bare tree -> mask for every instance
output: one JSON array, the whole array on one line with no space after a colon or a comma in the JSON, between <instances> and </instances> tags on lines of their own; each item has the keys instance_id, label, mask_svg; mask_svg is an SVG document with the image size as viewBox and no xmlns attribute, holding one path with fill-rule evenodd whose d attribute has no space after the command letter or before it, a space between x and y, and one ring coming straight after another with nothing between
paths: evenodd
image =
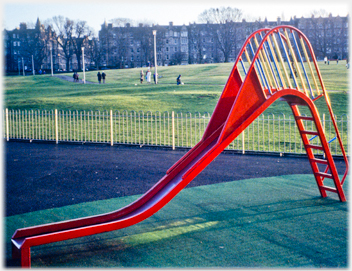
<instances>
[{"instance_id":1,"label":"bare tree","mask_svg":"<svg viewBox=\"0 0 352 271\"><path fill-rule=\"evenodd\" d=\"M126 26L126 24L134 25L134 21L132 19L126 18L115 18L109 21L115 26L113 27L122 27Z\"/></svg>"},{"instance_id":2,"label":"bare tree","mask_svg":"<svg viewBox=\"0 0 352 271\"><path fill-rule=\"evenodd\" d=\"M203 59L203 49L205 45L204 44L203 40L204 32L203 28L199 25L194 24L189 26L189 42L190 46L189 63L202 63Z\"/></svg>"},{"instance_id":3,"label":"bare tree","mask_svg":"<svg viewBox=\"0 0 352 271\"><path fill-rule=\"evenodd\" d=\"M222 7L220 8L213 8L203 11L199 16L199 21L205 23L209 23L210 31L218 43L218 47L222 53L224 57L224 62L228 62L230 56L233 51L237 51L238 37L242 35L237 34L237 28L234 22L239 22L242 18L242 12L240 9L228 7Z\"/></svg>"},{"instance_id":4,"label":"bare tree","mask_svg":"<svg viewBox=\"0 0 352 271\"><path fill-rule=\"evenodd\" d=\"M311 11L311 15L313 15L315 17L328 17L329 13L325 10L324 9L321 9L317 10L313 10Z\"/></svg>"},{"instance_id":5,"label":"bare tree","mask_svg":"<svg viewBox=\"0 0 352 271\"><path fill-rule=\"evenodd\" d=\"M80 48L84 47L87 42L89 37L93 35L93 30L88 26L86 21L76 21L74 24L74 31L72 39L72 43L74 48L74 52L77 58L78 70L81 70L81 63L80 61L82 53L82 49Z\"/></svg>"},{"instance_id":6,"label":"bare tree","mask_svg":"<svg viewBox=\"0 0 352 271\"><path fill-rule=\"evenodd\" d=\"M90 66L91 66L93 62L94 64L97 69L100 67L103 56L103 52L101 48L101 44L97 38L93 36L93 38L87 42L87 46L85 46L85 53L90 61Z\"/></svg>"},{"instance_id":7,"label":"bare tree","mask_svg":"<svg viewBox=\"0 0 352 271\"><path fill-rule=\"evenodd\" d=\"M72 40L74 29L74 22L68 18L64 18L63 16L54 16L52 20L53 24L52 27L54 30L56 34L56 41L59 46L62 50L66 61L66 70L68 71L70 67L70 63L73 55L74 53L74 49L73 45Z\"/></svg>"}]
</instances>

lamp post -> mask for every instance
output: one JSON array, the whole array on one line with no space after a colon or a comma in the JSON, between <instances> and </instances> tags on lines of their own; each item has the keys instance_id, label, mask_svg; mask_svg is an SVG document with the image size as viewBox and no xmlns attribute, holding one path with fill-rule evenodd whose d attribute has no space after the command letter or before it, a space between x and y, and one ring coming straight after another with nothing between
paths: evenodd
<instances>
[{"instance_id":1,"label":"lamp post","mask_svg":"<svg viewBox=\"0 0 352 271\"><path fill-rule=\"evenodd\" d=\"M82 62L83 70L83 83L85 84L86 83L85 76L85 67L84 52L84 47L82 47L82 60L83 64Z\"/></svg>"},{"instance_id":2,"label":"lamp post","mask_svg":"<svg viewBox=\"0 0 352 271\"><path fill-rule=\"evenodd\" d=\"M53 76L53 58L52 51L52 47L50 47L50 51L51 63L51 76Z\"/></svg>"},{"instance_id":3,"label":"lamp post","mask_svg":"<svg viewBox=\"0 0 352 271\"><path fill-rule=\"evenodd\" d=\"M24 60L22 56L22 64L23 76L25 76L24 64Z\"/></svg>"},{"instance_id":4,"label":"lamp post","mask_svg":"<svg viewBox=\"0 0 352 271\"><path fill-rule=\"evenodd\" d=\"M158 31L154 30L153 29L154 41L154 52L155 68L155 83L156 85L158 80L157 71L157 62L156 47L156 32Z\"/></svg>"},{"instance_id":5,"label":"lamp post","mask_svg":"<svg viewBox=\"0 0 352 271\"><path fill-rule=\"evenodd\" d=\"M32 71L33 75L35 75L34 64L34 59L32 54Z\"/></svg>"}]
</instances>

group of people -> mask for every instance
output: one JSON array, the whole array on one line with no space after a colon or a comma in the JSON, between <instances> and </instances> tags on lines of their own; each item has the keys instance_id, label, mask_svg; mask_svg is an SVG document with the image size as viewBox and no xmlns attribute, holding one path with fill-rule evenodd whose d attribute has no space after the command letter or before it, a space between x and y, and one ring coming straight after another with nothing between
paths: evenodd
<instances>
[{"instance_id":1,"label":"group of people","mask_svg":"<svg viewBox=\"0 0 352 271\"><path fill-rule=\"evenodd\" d=\"M145 78L148 84L149 83L151 82L151 72L149 66L147 72L146 70ZM140 83L142 84L144 80L144 74L143 70L141 70L140 75ZM154 83L155 81L155 73L154 75Z\"/></svg>"},{"instance_id":2,"label":"group of people","mask_svg":"<svg viewBox=\"0 0 352 271\"><path fill-rule=\"evenodd\" d=\"M146 79L147 83L150 83L151 81L151 72L149 66L148 69L144 77L144 73L142 69L140 72L140 83L142 84L144 80L144 78ZM181 75L179 75L176 80L177 84L177 85L184 84L181 81ZM154 84L156 81L156 76L157 76L159 75L154 73Z\"/></svg>"},{"instance_id":3,"label":"group of people","mask_svg":"<svg viewBox=\"0 0 352 271\"><path fill-rule=\"evenodd\" d=\"M140 83L142 84L144 80L144 76L149 84L151 81L151 72L149 66L145 76L143 70L141 70L140 75ZM99 71L97 74L99 84L101 84L102 79L103 81L103 83L105 83L106 75L104 72L100 73ZM78 82L79 80L79 76L77 72L74 72L73 77L74 82ZM179 75L176 80L177 85L183 84L181 81L181 75ZM159 76L156 74L154 74L154 82L156 82L156 76Z\"/></svg>"},{"instance_id":4,"label":"group of people","mask_svg":"<svg viewBox=\"0 0 352 271\"><path fill-rule=\"evenodd\" d=\"M99 84L101 84L101 81L102 79L104 84L105 82L106 75L103 71L101 74L99 71L97 75Z\"/></svg>"}]
</instances>

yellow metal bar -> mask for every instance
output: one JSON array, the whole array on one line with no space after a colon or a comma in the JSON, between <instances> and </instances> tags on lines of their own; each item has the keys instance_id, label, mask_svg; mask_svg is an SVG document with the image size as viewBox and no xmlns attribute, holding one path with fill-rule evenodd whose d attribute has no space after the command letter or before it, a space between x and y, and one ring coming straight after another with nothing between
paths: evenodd
<instances>
[{"instance_id":1,"label":"yellow metal bar","mask_svg":"<svg viewBox=\"0 0 352 271\"><path fill-rule=\"evenodd\" d=\"M294 65L295 65L300 79L303 90L306 95L308 95L306 86L305 85L302 75L301 71L297 62L296 56L293 49L287 32L285 28L284 31L284 33L286 37L287 40L287 44L291 53ZM297 82L297 88L298 86L298 79ZM294 74L291 76L295 76Z\"/></svg>"},{"instance_id":2,"label":"yellow metal bar","mask_svg":"<svg viewBox=\"0 0 352 271\"><path fill-rule=\"evenodd\" d=\"M315 77L314 72L312 68L308 54L306 50L304 42L301 36L300 38L301 46L302 46L306 60L308 64L312 77L317 93L317 95L320 95L320 91L316 80Z\"/></svg>"},{"instance_id":3,"label":"yellow metal bar","mask_svg":"<svg viewBox=\"0 0 352 271\"><path fill-rule=\"evenodd\" d=\"M286 68L284 64L284 61L282 57L281 52L276 40L275 36L273 35L272 37L273 39L276 51L279 57L280 62L282 66L282 68L284 72L286 79L288 83L290 89L294 88L292 87L290 79L287 72ZM280 33L277 34L280 35Z\"/></svg>"},{"instance_id":4,"label":"yellow metal bar","mask_svg":"<svg viewBox=\"0 0 352 271\"><path fill-rule=\"evenodd\" d=\"M271 50L274 62L276 67L277 67L277 71L279 75L279 77L283 80L279 80L282 82L283 86L283 88L287 88L286 87L285 81L282 75L281 70L279 67L277 58L272 45L271 42L270 36L268 36L267 39L267 41L269 45L270 50Z\"/></svg>"},{"instance_id":5,"label":"yellow metal bar","mask_svg":"<svg viewBox=\"0 0 352 271\"><path fill-rule=\"evenodd\" d=\"M265 73L266 73L267 76L266 76L268 80L268 82L271 88L274 88L274 86L272 82L271 81L271 76L270 78L271 73L267 70L267 67L264 59L262 55L262 50L259 50L259 56L260 60L262 63L263 68ZM259 47L259 45L257 40L255 36L254 38L255 43L257 47L258 49Z\"/></svg>"},{"instance_id":6,"label":"yellow metal bar","mask_svg":"<svg viewBox=\"0 0 352 271\"><path fill-rule=\"evenodd\" d=\"M246 55L247 60L249 63L249 65L251 65L251 61L248 53L246 49L244 50L245 54L245 57ZM262 84L261 80L259 80L262 91L264 90L264 88ZM258 76L258 72L255 65L253 67L256 72L256 73Z\"/></svg>"},{"instance_id":7,"label":"yellow metal bar","mask_svg":"<svg viewBox=\"0 0 352 271\"><path fill-rule=\"evenodd\" d=\"M279 89L279 87L275 78L275 74L274 74L270 65L270 61L271 62L266 53L264 49L264 47L262 47L263 54L267 63L267 67L270 72L271 77L272 76L271 80L272 79L276 87L276 89Z\"/></svg>"},{"instance_id":8,"label":"yellow metal bar","mask_svg":"<svg viewBox=\"0 0 352 271\"><path fill-rule=\"evenodd\" d=\"M290 59L288 59L287 64L289 67L290 71L293 71L293 67L291 65ZM289 55L287 51L286 47L284 43L282 43L283 45L283 49L285 53L286 56L289 57ZM293 72L290 74L292 74L292 78L297 82L296 76L295 76ZM299 85L297 83L297 90L301 91L300 90ZM280 35L280 31L278 34ZM290 82L292 81L290 80L289 80Z\"/></svg>"},{"instance_id":9,"label":"yellow metal bar","mask_svg":"<svg viewBox=\"0 0 352 271\"><path fill-rule=\"evenodd\" d=\"M247 59L247 61L249 64L250 65L251 65L251 61L247 51L245 48L244 52Z\"/></svg>"}]
</instances>

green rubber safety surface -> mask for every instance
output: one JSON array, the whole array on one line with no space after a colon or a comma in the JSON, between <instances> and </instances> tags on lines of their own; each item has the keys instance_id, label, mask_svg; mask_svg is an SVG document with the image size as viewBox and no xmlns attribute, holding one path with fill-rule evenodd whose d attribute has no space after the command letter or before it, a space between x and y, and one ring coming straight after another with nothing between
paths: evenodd
<instances>
[{"instance_id":1,"label":"green rubber safety surface","mask_svg":"<svg viewBox=\"0 0 352 271\"><path fill-rule=\"evenodd\" d=\"M125 229L31 248L32 267L121 267L140 268L148 267L193 268L220 267L237 268L288 268L292 267L303 268L348 268L348 203L341 203L335 193L328 193L328 198L321 198L313 175L287 175L276 177L249 179L195 187L184 189L168 204L153 216L140 223ZM17 228L110 212L122 207L137 199L141 195L136 195L73 205L11 216L5 218L6 266L18 266L20 261L11 259L11 236ZM343 186L348 200L348 179Z\"/></svg>"}]
</instances>

